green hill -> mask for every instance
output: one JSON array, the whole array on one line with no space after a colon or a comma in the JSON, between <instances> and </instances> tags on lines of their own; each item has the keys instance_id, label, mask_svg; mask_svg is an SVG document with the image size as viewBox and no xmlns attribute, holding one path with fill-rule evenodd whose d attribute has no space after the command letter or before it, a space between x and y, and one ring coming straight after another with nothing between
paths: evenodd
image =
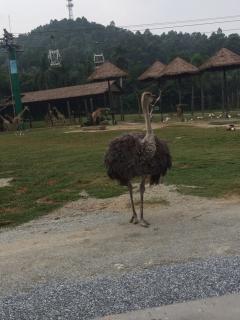
<instances>
[{"instance_id":1,"label":"green hill","mask_svg":"<svg viewBox=\"0 0 240 320\"><path fill-rule=\"evenodd\" d=\"M130 76L126 87L129 103L134 100L133 91L141 87L135 79L157 59L165 63L178 56L182 57L196 65L200 64L222 47L226 47L240 54L240 34L233 34L226 36L221 30L208 36L200 33L179 33L172 31L158 35L154 35L148 30L142 33L129 31L115 26L114 21L107 27L89 21L83 17L72 21L65 19L60 21L54 20L45 26L41 26L24 35L19 35L17 40L24 48L24 52L19 54L19 66L22 92L84 83L94 67L93 60L93 54L103 52L106 60L109 60L129 72ZM212 104L219 105L221 93L221 76L208 76L206 91ZM0 97L9 94L9 81L5 54L0 53ZM51 47L59 48L62 58L62 67L57 69L49 68L48 51ZM239 86L238 72L230 72L229 87L234 94ZM171 83L166 86L166 91L171 93L167 99L167 104L176 102L175 85ZM190 93L188 83L186 82L186 100Z\"/></svg>"}]
</instances>

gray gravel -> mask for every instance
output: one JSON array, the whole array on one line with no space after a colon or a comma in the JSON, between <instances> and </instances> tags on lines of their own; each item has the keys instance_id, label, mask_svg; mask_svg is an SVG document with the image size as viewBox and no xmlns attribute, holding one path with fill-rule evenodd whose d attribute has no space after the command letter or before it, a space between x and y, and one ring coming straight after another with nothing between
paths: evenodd
<instances>
[{"instance_id":1,"label":"gray gravel","mask_svg":"<svg viewBox=\"0 0 240 320\"><path fill-rule=\"evenodd\" d=\"M122 313L127 311L159 306L163 305L221 295L240 292L240 257L227 257L222 258L211 258L203 261L199 261L156 267L142 271L132 272L128 274L124 274L119 277L111 277L97 278L86 281L66 281L49 283L45 285L38 286L29 292L22 294L15 294L1 298L0 303L0 320L7 320L11 319L22 320L29 319L27 320L62 319L66 320L79 319L83 320L116 313Z\"/></svg>"}]
</instances>

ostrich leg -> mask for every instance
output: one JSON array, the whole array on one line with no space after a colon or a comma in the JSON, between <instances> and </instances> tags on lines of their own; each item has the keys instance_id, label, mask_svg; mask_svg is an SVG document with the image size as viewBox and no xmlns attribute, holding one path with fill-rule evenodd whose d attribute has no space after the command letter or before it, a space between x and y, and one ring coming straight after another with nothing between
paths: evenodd
<instances>
[{"instance_id":1,"label":"ostrich leg","mask_svg":"<svg viewBox=\"0 0 240 320\"><path fill-rule=\"evenodd\" d=\"M142 177L142 180L140 186L140 195L141 199L140 214L140 225L144 227L148 227L150 225L145 219L144 221L143 214L143 201L145 189L145 183L146 177L144 177L146 176Z\"/></svg>"},{"instance_id":2,"label":"ostrich leg","mask_svg":"<svg viewBox=\"0 0 240 320\"><path fill-rule=\"evenodd\" d=\"M130 220L130 223L138 224L139 220L138 222L137 214L135 210L133 198L133 190L131 182L130 183L129 181L128 186L130 197L131 203L133 214Z\"/></svg>"}]
</instances>

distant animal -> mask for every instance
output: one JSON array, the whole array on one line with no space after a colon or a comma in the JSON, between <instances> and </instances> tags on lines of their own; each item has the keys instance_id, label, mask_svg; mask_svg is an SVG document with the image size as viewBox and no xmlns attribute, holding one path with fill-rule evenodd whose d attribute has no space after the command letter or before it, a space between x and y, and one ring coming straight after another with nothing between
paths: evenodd
<instances>
[{"instance_id":1,"label":"distant animal","mask_svg":"<svg viewBox=\"0 0 240 320\"><path fill-rule=\"evenodd\" d=\"M13 123L13 120L14 118L8 114L5 114L5 119L6 119L11 123Z\"/></svg>"},{"instance_id":2,"label":"distant animal","mask_svg":"<svg viewBox=\"0 0 240 320\"><path fill-rule=\"evenodd\" d=\"M30 111L28 107L26 105L21 112L17 115L14 118L7 114L5 116L5 120L4 122L7 127L7 130L17 130L21 136L23 133L22 134L23 126L23 116L25 112Z\"/></svg>"},{"instance_id":3,"label":"distant animal","mask_svg":"<svg viewBox=\"0 0 240 320\"><path fill-rule=\"evenodd\" d=\"M229 131L236 131L236 128L234 124L229 124L226 130Z\"/></svg>"},{"instance_id":4,"label":"distant animal","mask_svg":"<svg viewBox=\"0 0 240 320\"><path fill-rule=\"evenodd\" d=\"M56 124L58 120L53 111L51 108L52 107L49 107L46 115L45 116L45 120L48 125L51 124L49 125L54 126L55 122Z\"/></svg>"},{"instance_id":5,"label":"distant animal","mask_svg":"<svg viewBox=\"0 0 240 320\"><path fill-rule=\"evenodd\" d=\"M13 118L12 123L16 128L20 135L24 134L22 133L23 129L23 116L25 112L29 112L30 111L28 106L24 106L23 110L17 115Z\"/></svg>"},{"instance_id":6,"label":"distant animal","mask_svg":"<svg viewBox=\"0 0 240 320\"><path fill-rule=\"evenodd\" d=\"M102 116L111 110L108 108L99 108L95 110L92 114L92 121L94 125L99 123Z\"/></svg>"},{"instance_id":7,"label":"distant animal","mask_svg":"<svg viewBox=\"0 0 240 320\"><path fill-rule=\"evenodd\" d=\"M56 117L58 120L63 122L64 125L66 121L66 119L63 113L60 112L57 108L58 107L53 107L53 112L55 112L56 116Z\"/></svg>"},{"instance_id":8,"label":"distant animal","mask_svg":"<svg viewBox=\"0 0 240 320\"><path fill-rule=\"evenodd\" d=\"M10 121L5 118L1 115L0 116L1 121L2 119L3 125L3 129L7 131L11 130L10 129L10 125L11 125Z\"/></svg>"},{"instance_id":9,"label":"distant animal","mask_svg":"<svg viewBox=\"0 0 240 320\"><path fill-rule=\"evenodd\" d=\"M145 119L146 129L146 134L142 133L132 133L124 135L113 140L110 144L105 156L105 164L109 178L119 181L120 185L127 186L130 194L131 205L133 213L130 222L136 224L140 223L141 226L148 227L149 223L143 218L143 200L145 189L145 183L147 178L150 177L150 185L159 184L161 177L165 175L172 165L171 155L167 144L154 135L151 125L150 116L150 107L151 107L155 97L149 92L143 92L141 99L141 105ZM141 177L140 190L140 196L141 200L140 209L140 220L139 220L134 206L132 180L136 177Z\"/></svg>"},{"instance_id":10,"label":"distant animal","mask_svg":"<svg viewBox=\"0 0 240 320\"><path fill-rule=\"evenodd\" d=\"M213 113L209 113L208 117L211 118L215 118L215 114Z\"/></svg>"}]
</instances>

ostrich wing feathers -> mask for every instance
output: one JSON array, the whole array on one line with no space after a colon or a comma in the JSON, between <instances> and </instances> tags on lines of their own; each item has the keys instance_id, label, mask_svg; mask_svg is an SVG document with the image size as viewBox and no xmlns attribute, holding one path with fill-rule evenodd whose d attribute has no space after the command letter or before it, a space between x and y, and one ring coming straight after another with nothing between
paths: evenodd
<instances>
[{"instance_id":1,"label":"ostrich wing feathers","mask_svg":"<svg viewBox=\"0 0 240 320\"><path fill-rule=\"evenodd\" d=\"M128 185L128 182L135 177L146 175L151 175L150 183L155 184L159 183L160 177L166 174L167 170L171 168L171 158L169 150L166 143L160 140L155 136L156 150L154 154L150 158L145 149L145 143L142 142L145 135L140 133L141 134L127 134L114 140L110 143L109 148L105 156L105 164L108 176L112 179L116 179L122 185Z\"/></svg>"}]
</instances>

